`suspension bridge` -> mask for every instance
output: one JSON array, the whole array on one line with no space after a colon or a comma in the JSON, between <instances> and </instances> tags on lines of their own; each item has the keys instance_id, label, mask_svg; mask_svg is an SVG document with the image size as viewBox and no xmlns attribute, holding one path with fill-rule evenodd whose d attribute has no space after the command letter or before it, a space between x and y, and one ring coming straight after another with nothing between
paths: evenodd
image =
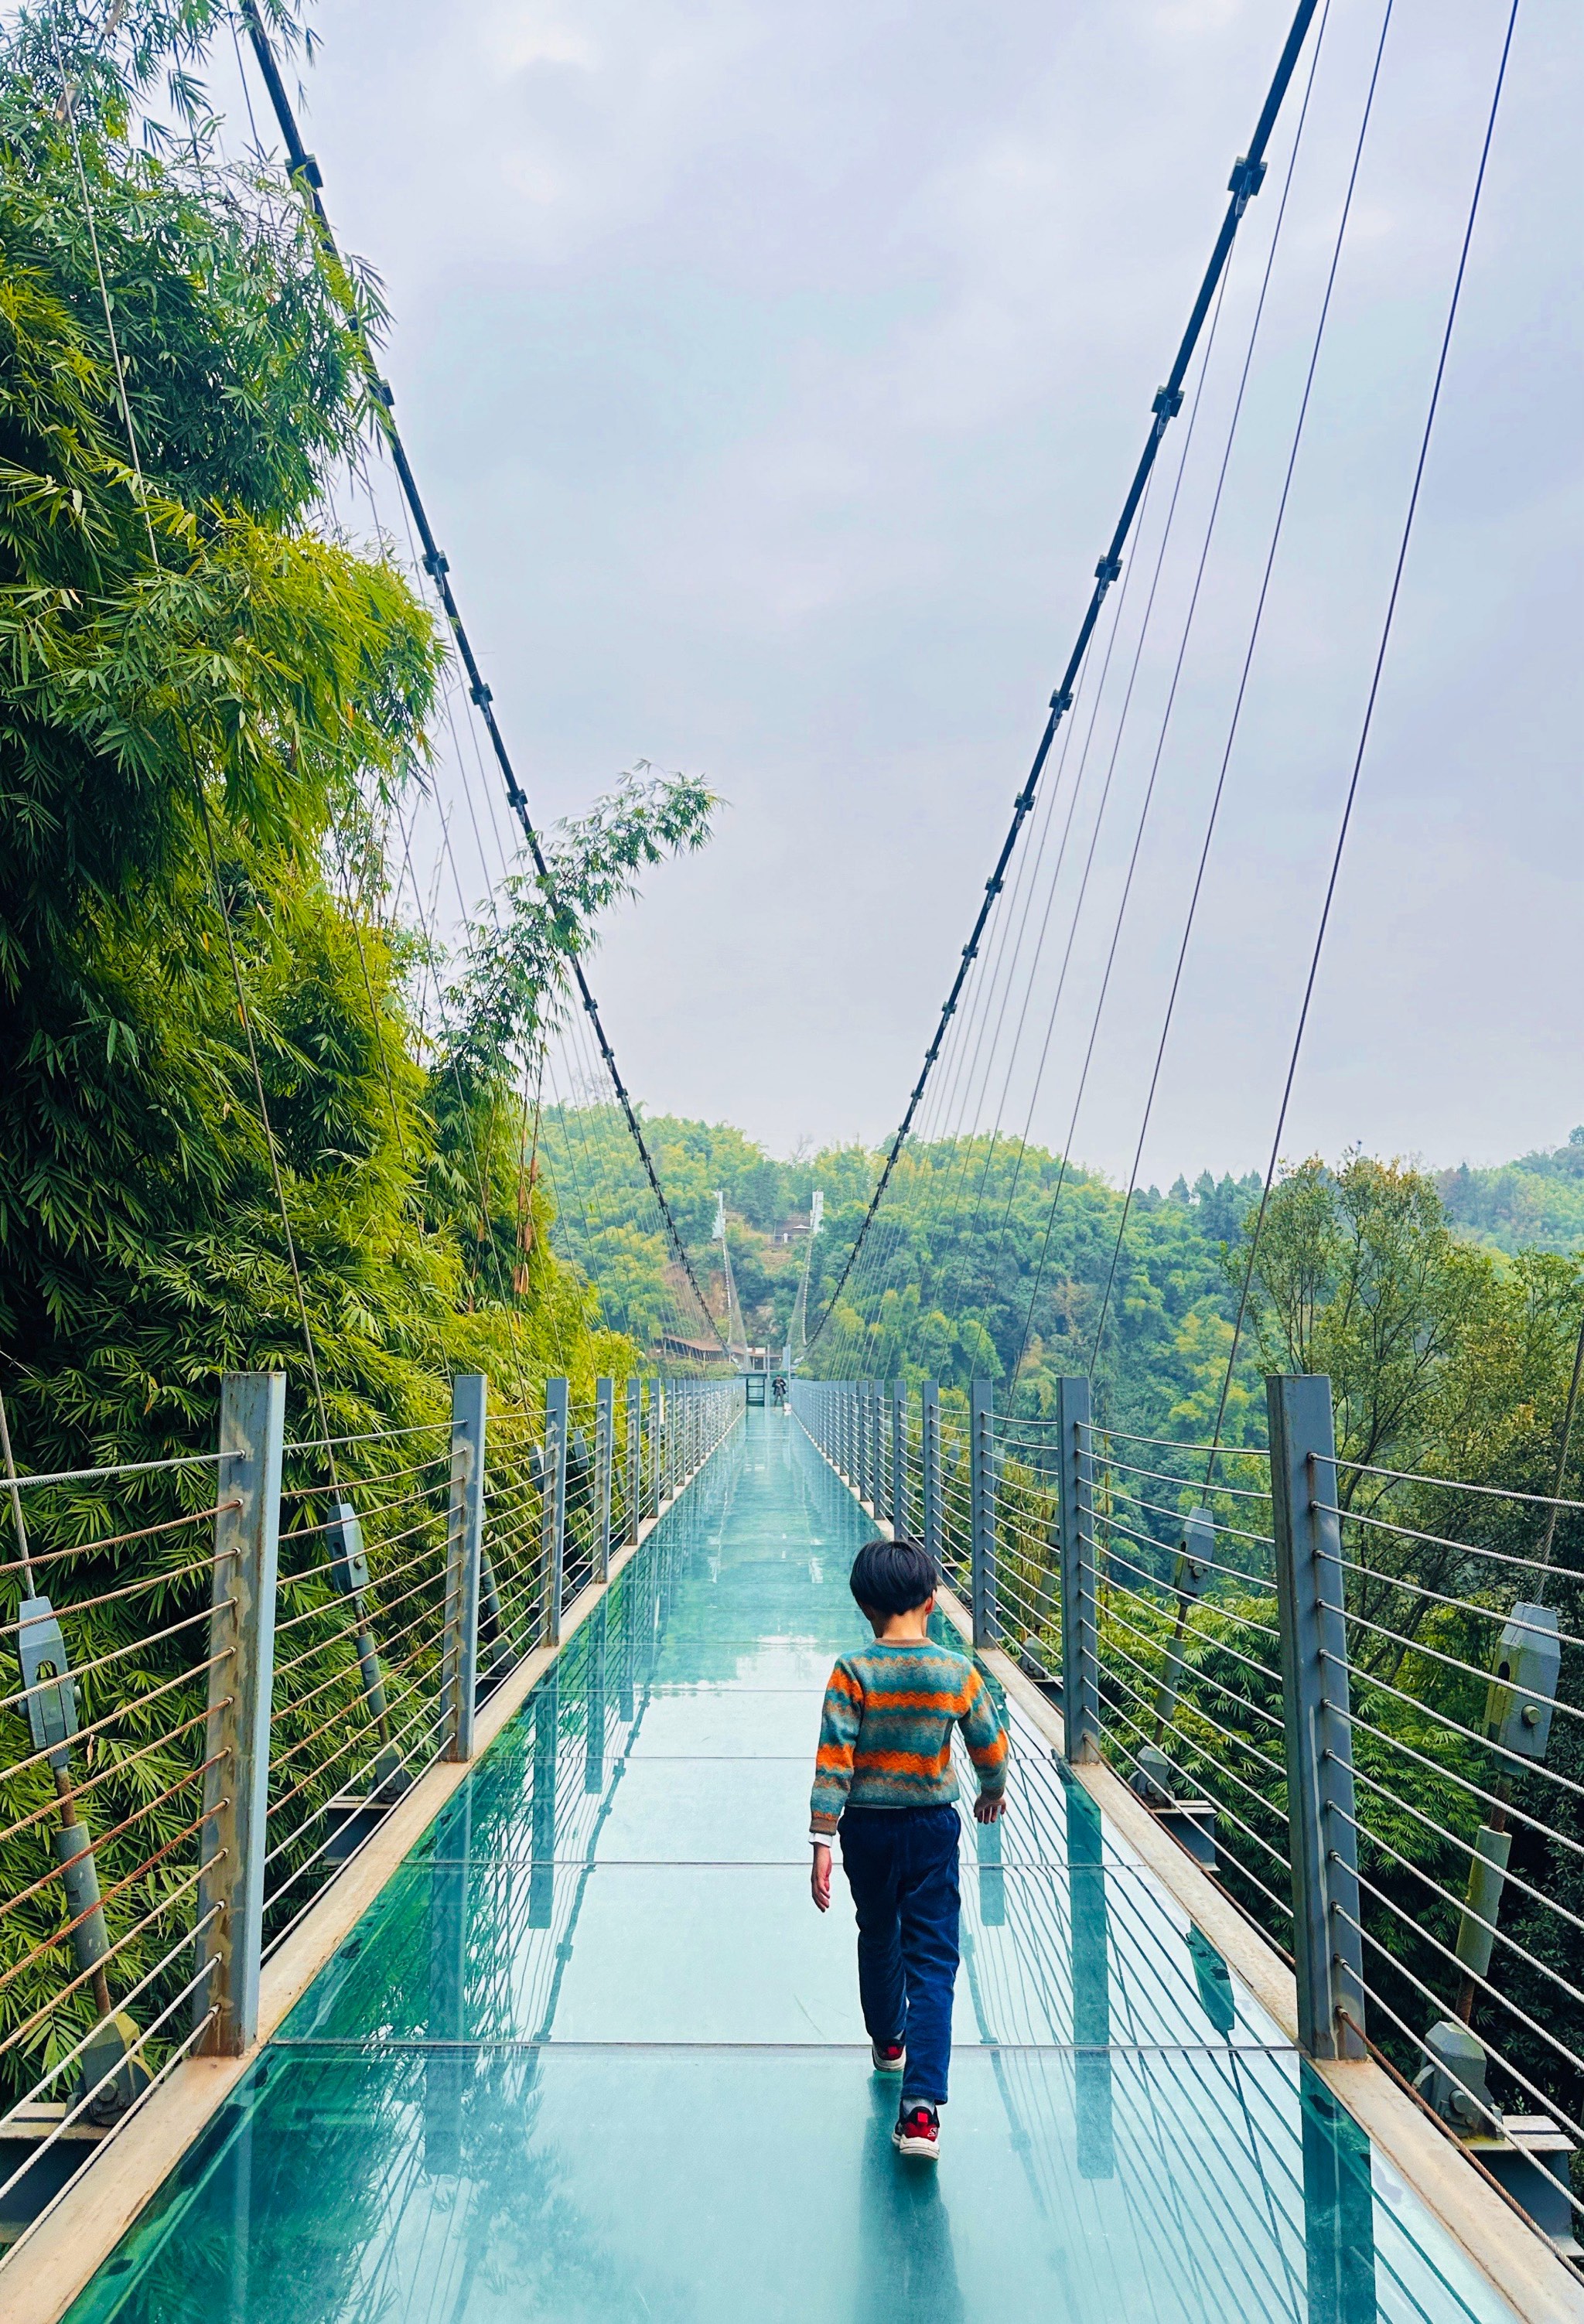
<instances>
[{"instance_id":1,"label":"suspension bridge","mask_svg":"<svg viewBox=\"0 0 1584 2324\"><path fill-rule=\"evenodd\" d=\"M284 1370L224 1370L215 1441L31 1467L0 1406L9 1541L0 1704L0 2307L19 2324L916 2317L921 2324L1050 2311L1074 2319L1584 2320L1584 1503L1566 1491L1583 1330L1547 1489L1394 1465L1339 1445L1337 1399L1319 1371L1271 1372L1243 1412L1257 1264L1406 571L1511 62L1516 5L1494 15L1461 208L1361 709L1322 865L1271 1136L1203 1414L1172 1434L1127 1426L1107 1397L1147 1143L1331 314L1394 15L1370 14L1339 98L1350 133L1273 512L1097 1297L1064 1344L1070 1166L1336 8L1301 0L1252 111L1202 274L910 1094L839 1244L816 1189L801 1235L789 1342L751 1347L724 1194L712 1192L714 1261L690 1248L579 950L561 970L566 1004L512 1055L523 1069L516 1246L503 1259L476 1155L477 1304L507 1318L491 1370L451 1369L449 1408L334 1425L219 859L209 847L288 1267L296 1423ZM964 1932L952 2102L938 2169L892 2153L892 2091L869 2070L845 1903L815 1915L802 1842L820 1704L833 1659L864 1635L846 1584L857 1547L879 1531L918 1540L943 1573L940 1642L978 1660L1012 1748L1003 1821L963 1818ZM1004 1355L925 1377L916 1156L944 1154L952 1232L929 1290L954 1314L975 1259L1002 1245L1053 1045L1074 1092L1042 1240L1006 1323ZM480 863L502 799L548 909L566 913L566 859L537 827L362 320L381 456L358 486L408 526L474 724ZM594 1370L523 1346L539 1277L535 1186L554 1179L562 1250L577 1262L623 1360ZM300 203L338 271L324 176L303 140L268 12L241 0L237 51ZM1146 652L1172 602L1147 767L1103 925L1090 883ZM467 1047L436 968L447 819L426 894L410 819L390 848L421 943L428 1037L464 1098ZM143 489L135 377L124 364L63 62L57 116L72 142L130 471ZM622 1259L636 1219L661 1252L646 1311ZM1076 945L1101 963L1076 1030L1061 1010ZM614 1193L590 1141L612 1110L631 1183ZM1230 280L1250 219L1265 216L1252 290Z\"/></svg>"}]
</instances>

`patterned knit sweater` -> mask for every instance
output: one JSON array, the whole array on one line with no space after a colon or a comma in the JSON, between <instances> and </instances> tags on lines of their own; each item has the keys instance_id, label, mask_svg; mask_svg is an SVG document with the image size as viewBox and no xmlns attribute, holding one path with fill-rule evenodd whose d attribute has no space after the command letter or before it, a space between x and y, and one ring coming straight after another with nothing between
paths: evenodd
<instances>
[{"instance_id":1,"label":"patterned knit sweater","mask_svg":"<svg viewBox=\"0 0 1584 2324\"><path fill-rule=\"evenodd\" d=\"M999 1797L1005 1786L1008 1743L988 1687L973 1664L927 1641L877 1642L872 1646L843 1656L835 1664L825 1694L811 1807L811 1837L833 1834L846 1804L894 1809L951 1804L959 1795L952 1762L952 1726L960 1723L984 1796Z\"/></svg>"}]
</instances>

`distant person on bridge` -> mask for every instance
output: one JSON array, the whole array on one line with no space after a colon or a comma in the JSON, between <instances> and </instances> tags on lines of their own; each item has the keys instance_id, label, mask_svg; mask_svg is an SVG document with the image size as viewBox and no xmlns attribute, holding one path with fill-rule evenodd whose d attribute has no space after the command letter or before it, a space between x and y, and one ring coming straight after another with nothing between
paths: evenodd
<instances>
[{"instance_id":1,"label":"distant person on bridge","mask_svg":"<svg viewBox=\"0 0 1584 2324\"><path fill-rule=\"evenodd\" d=\"M839 1827L857 1921L860 1996L876 2071L901 2077L901 2102L892 2141L900 2153L933 2160L938 2155L939 2107L947 2100L953 1997L959 1960L958 1789L953 1767L952 1728L960 1724L981 1786L973 1811L980 1823L991 1823L1001 1815L1008 1753L1007 1736L985 1681L966 1655L935 1645L927 1632L939 1579L928 1554L910 1541L877 1539L861 1547L853 1563L849 1586L875 1634L874 1646L839 1658L826 1690L811 1807L812 1895L822 1914L830 1907L833 1840Z\"/></svg>"}]
</instances>

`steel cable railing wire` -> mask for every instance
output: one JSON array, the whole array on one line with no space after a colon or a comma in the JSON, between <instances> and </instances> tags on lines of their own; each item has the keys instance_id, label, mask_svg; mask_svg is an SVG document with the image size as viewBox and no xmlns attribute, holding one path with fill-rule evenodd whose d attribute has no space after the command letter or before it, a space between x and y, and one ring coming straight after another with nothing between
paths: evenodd
<instances>
[{"instance_id":1,"label":"steel cable railing wire","mask_svg":"<svg viewBox=\"0 0 1584 2324\"><path fill-rule=\"evenodd\" d=\"M957 1293L961 1295L993 1168L1008 1095L1045 940L1048 934L1079 802L1107 693L1114 653L1122 632L1124 615L1137 565L1137 554L1123 574L1095 692L1088 728L1070 794L1056 859L1047 888L1044 908L1027 977L1022 981L1022 998L1006 1064L1001 1096L986 1138L980 1130L979 1124L996 1061L1001 1029L1021 957L1023 925L1019 923L1016 945L1005 945L1006 932L1010 925L1009 916L1001 921L1003 945L1008 954L1008 967L981 1088L972 1113L973 1129L953 1203L951 1222L945 1237L949 1253L942 1271L948 1277L935 1304L950 1314L953 1312L953 1294L950 1284L951 1251L954 1246ZM1052 1022L1059 1008L1109 801L1156 591L1171 536L1194 429L1205 370L1202 365L1165 523L1156 553L1148 597L1135 646L1123 703L1112 741L1071 917L1066 945L1051 1010ZM977 1145L982 1147L972 1218L965 1231L962 1222L963 1189ZM1015 1148L1006 1209L1009 1216L1023 1158L1022 1146ZM1139 504L1138 527L1142 538L1155 478L1153 471ZM1220 299L1219 290L1204 358L1207 365L1220 310ZM1057 796L1065 759L1065 745L1055 779L1047 796L1053 805ZM1040 832L1039 854L1043 855L1045 836L1050 826L1049 807ZM1079 697L1088 666L1086 661L1079 681ZM1026 848L1019 857L1020 866L1028 861ZM1066 727L1069 742L1073 730L1073 721ZM1047 1028L1046 1051L1051 1035ZM1032 898L1033 881L1027 891Z\"/></svg>"},{"instance_id":2,"label":"steel cable railing wire","mask_svg":"<svg viewBox=\"0 0 1584 2324\"><path fill-rule=\"evenodd\" d=\"M231 1657L230 1646L188 1661L195 1628L212 1635L235 1601L216 1586L233 1552L216 1550L198 1561L169 1536L178 1528L216 1522L237 1505L231 1500L52 1549L30 1543L21 1516L22 1479L12 1508L23 1555L6 1570L32 1598L34 1562L49 1569L53 1603L47 1612L34 1605L5 1626L23 1664L23 1684L0 1698L0 1841L11 1848L0 1920L5 1932L0 2074L7 2096L0 2128L10 2126L69 2074L68 2098L44 2144L52 2145L93 2107L123 2114L147 2077L140 2060L151 2043L158 2048L169 2015L213 1969L212 1962L170 1997L172 1965L198 1943L210 1915L195 1912L200 1837L229 1803L201 1796L225 1756L205 1750L211 1678ZM43 1624L81 1635L87 1623L87 1652L31 1679L26 1633ZM107 1588L100 1585L124 1553L149 1544L175 1561ZM47 1542L55 1524L72 1522L70 1502L47 1502L34 1515ZM81 2062L110 2026L118 2037L114 2067ZM41 2153L30 2116L28 2154L5 2182L14 2188ZM139 2024L129 2013L152 1991L157 2004L153 2023ZM57 1825L52 1852L38 1847L49 1824ZM33 1648L49 1657L59 1651L46 1636ZM162 1591L173 1603L163 1608L147 1602Z\"/></svg>"},{"instance_id":3,"label":"steel cable railing wire","mask_svg":"<svg viewBox=\"0 0 1584 2324\"><path fill-rule=\"evenodd\" d=\"M966 1079L967 1085L947 1167L958 1163L956 1186L951 1199L950 1223L941 1239L946 1249L942 1270L947 1279L933 1305L953 1312L953 1294L949 1280L954 1258L957 1292L961 1292L994 1161L1007 1089L986 1140L978 1125L993 1072L1002 1027L1020 962L1023 934L1061 783L1090 665L1087 656L1080 672L1054 781L1047 787L1033 872L1027 847L1020 850L1010 908L1004 911L998 927L990 973L975 979L975 999L983 998ZM1095 740L1137 563L1135 557L1122 575L1081 752L1027 977L1023 980L1021 1002L1004 1080L1008 1086L1052 915L1092 747ZM1146 637L1175 513L1198 410L1198 386L1156 557L1145 616L1135 648L1126 696L1111 746L1074 906L1052 1016L1059 1004L1098 845ZM965 1188L976 1149L983 1147L972 1222L964 1233L962 1222ZM996 1016L977 1100L972 1094L981 1047L992 1008ZM1138 525L1142 535L1155 479L1153 470L1138 508ZM1009 1213L1021 1160L1020 1151L1016 1157L1007 1207ZM1207 364L1220 312L1219 291L1205 356ZM1022 919L1017 921L1016 942L1010 940L1020 897L1026 898ZM864 1290L861 1286L853 1295L853 1305L861 1313ZM960 1053L967 1047L965 1033L956 1042ZM922 1126L914 1141L916 1150L925 1135ZM909 1342L903 1353L910 1356L916 1340ZM926 1174L934 1181L933 1155ZM959 1164L958 1150L967 1132ZM903 1229L893 1230L898 1240Z\"/></svg>"},{"instance_id":4,"label":"steel cable railing wire","mask_svg":"<svg viewBox=\"0 0 1584 2324\"><path fill-rule=\"evenodd\" d=\"M519 821L538 876L551 889L548 863L493 707L493 693L484 681L450 583L448 561L437 546L391 408L391 394L365 343L371 389L402 493L422 543L424 568L431 577L468 679L471 698L485 725L511 807ZM250 43L287 150L288 173L309 204L329 250L336 247L321 191L323 175L303 146L294 113L255 0L240 0ZM570 965L581 1004L653 1194L672 1250L705 1314L709 1314L691 1260L667 1200L631 1096L623 1083L581 960L574 956ZM353 318L350 325L362 339L361 326Z\"/></svg>"},{"instance_id":5,"label":"steel cable railing wire","mask_svg":"<svg viewBox=\"0 0 1584 2324\"><path fill-rule=\"evenodd\" d=\"M1336 1812L1357 1837L1361 1918L1340 1913L1368 1948L1367 1998L1434 2074L1439 2057L1414 2009L1429 2002L1442 2025L1500 2011L1506 2032L1499 2047L1480 2026L1478 2041L1491 2067L1573 2132L1570 2097L1584 2070L1584 1993L1563 1973L1568 1948L1584 1923L1568 1906L1569 1875L1558 1880L1557 1858L1584 1872L1584 1843L1575 1835L1584 1791L1564 1770L1544 1765L1545 1740L1517 1752L1509 1748L1504 1719L1489 1710L1478 1728L1469 1704L1473 1686L1491 1684L1491 1671L1452 1648L1470 1621L1556 1638L1558 1653L1579 1650L1581 1639L1524 1611L1524 1572L1494 1575L1516 1607L1433 1590L1417 1577L1344 1554L1338 1562L1352 1576L1342 1609L1349 1635L1347 1708L1328 1655L1326 1697L1362 1745L1353 1755L1358 1812ZM1521 1669L1506 1674L1511 1702L1577 1720L1584 1715L1561 1685L1533 1689ZM1368 1582L1386 1602L1422 1600L1430 1636L1372 1618L1360 1586ZM1500 2105L1487 2100L1482 2076L1469 2081L1454 2109L1500 2135ZM1515 1826L1527 1851L1515 1867L1503 1855L1491 1887L1490 1835ZM1365 1550L1391 1522L1328 1505L1340 1527L1363 1525ZM1519 1926L1502 1926L1506 1890L1523 1901ZM1435 1547L1460 1547L1475 1562L1480 1548L1432 1536ZM1434 1843L1408 1853L1410 1829ZM1436 1478L1435 1489L1456 1493L1460 1480ZM1494 1493L1515 1504L1531 1499L1498 1487ZM1462 1873L1443 1862L1447 1848L1462 1859ZM1397 1471L1390 1481L1418 1485L1420 1478ZM1478 1760L1492 1772L1482 1784L1472 1774Z\"/></svg>"},{"instance_id":6,"label":"steel cable railing wire","mask_svg":"<svg viewBox=\"0 0 1584 2324\"><path fill-rule=\"evenodd\" d=\"M450 835L451 813L442 808L432 890L427 908L411 864L411 843L417 811L417 803L402 830L405 869L412 890L414 908L427 944L421 960L435 1000L437 1019L445 1033L447 1008L436 965L439 952L433 930L442 868L449 868L459 909L465 924L469 917L459 868ZM456 686L445 681L440 692L453 741L453 757L469 819L478 846L490 911L499 933L499 917L495 902L495 881L510 871L495 819L493 790L484 780L475 730L468 725L499 861L493 875L487 860L465 761L457 737L455 715ZM517 1338L515 1309L505 1295L503 1267L492 1234L486 1236L494 1262L497 1286L521 1374L522 1354ZM465 1104L463 1118L482 1221L487 1220L491 1207ZM365 492L377 535L389 539L379 515L365 456L359 454L355 470ZM399 504L406 530L411 567L416 575L419 563L407 501L399 495ZM550 1312L564 1370L568 1364L560 1310L553 1304ZM459 1097L463 1096L453 1041L447 1033L444 1044ZM575 1010L570 1022L576 1033L579 1017ZM382 434L377 440L382 450L388 449ZM581 1181L574 1188L583 1202ZM427 1023L420 1010L420 1026Z\"/></svg>"},{"instance_id":7,"label":"steel cable railing wire","mask_svg":"<svg viewBox=\"0 0 1584 2324\"><path fill-rule=\"evenodd\" d=\"M1220 1577L1202 1598L1186 1597L1165 1565L1173 1546L1130 1523L1128 1475L1139 1473L1194 1490L1192 1480L1112 1459L1104 1430L1091 1429L1093 1531L1082 1536L1093 1563L1103 1740L1119 1754L1147 1801L1156 1801L1167 1769L1181 1784L1208 1788L1218 1817L1231 1827L1227 1868L1286 1924L1292 1907L1248 1861L1236 1838L1287 1869L1285 1810L1280 1803L1286 1780L1276 1628L1266 1618L1274 1582L1198 1555L1194 1564ZM1150 1449L1176 1450L1170 1441L1150 1438ZM1244 1601L1251 1590L1258 1595L1258 1614ZM1244 1650L1261 1639L1270 1642L1254 1654ZM1256 1915L1274 1936L1263 1910ZM1161 1558L1161 1571L1142 1561ZM1159 1511L1180 1522L1183 1512Z\"/></svg>"},{"instance_id":8,"label":"steel cable railing wire","mask_svg":"<svg viewBox=\"0 0 1584 2324\"><path fill-rule=\"evenodd\" d=\"M921 1069L848 1259L809 1342L814 1345L842 1291L878 1211L929 1081L1026 823L1038 795L1039 785L1059 724L1073 705L1073 687L1111 585L1120 576L1123 555L1165 429L1180 410L1186 375L1248 202L1257 191L1266 169L1265 153L1314 14L1317 0L1300 0L1246 155L1234 167L1228 208L1168 378L1156 398L1152 425L1109 546L1097 567L1095 584L1062 678L1051 698L1047 717L1028 775L1014 803L1012 818Z\"/></svg>"},{"instance_id":9,"label":"steel cable railing wire","mask_svg":"<svg viewBox=\"0 0 1584 2324\"><path fill-rule=\"evenodd\" d=\"M1153 1100L1174 1011L1211 845L1217 825L1230 760L1241 724L1242 713L1260 637L1274 571L1282 538L1299 455L1304 437L1320 357L1324 342L1340 260L1352 212L1354 194L1373 113L1382 59L1392 16L1392 0L1386 2L1341 213L1337 230L1324 292L1311 349L1304 386L1294 425L1283 485L1272 527L1271 535L1221 760L1191 896L1188 914L1165 1011L1154 1075L1147 1100L1147 1114L1153 1107ZM1048 1258L1055 1207L1054 1204L1028 1301L1018 1360L1013 1373L1014 1384L1020 1374L1032 1333L1033 1318ZM1091 1351L1091 1377L1105 1315L1109 1311L1110 1294L1140 1162L1147 1122L1138 1142L1138 1151L1130 1177L1129 1192L1125 1198L1101 1323L1097 1323L1095 1351ZM1204 555L1208 556L1211 536L1221 496L1219 484L1206 535ZM1242 405L1243 389L1240 385L1235 408L1233 428ZM1089 1053L1091 1056L1099 1022L1098 1010L1094 1028L1091 1031ZM1263 313L1266 290L1263 287L1255 325L1257 331L1258 315ZM1223 1390L1221 1413L1218 1416L1217 1433L1219 1437L1220 1421L1224 1419L1225 1394ZM1185 623L1182 650L1185 651L1190 629ZM1232 438L1229 434L1226 456L1229 458ZM1276 244L1274 236L1271 253L1273 263ZM1197 601L1199 583L1196 579L1193 601ZM1251 361L1254 343L1251 337L1249 356ZM1173 685L1174 699L1177 681L1174 676ZM1222 482L1226 474L1223 461ZM1232 1353L1235 1360L1236 1338Z\"/></svg>"},{"instance_id":10,"label":"steel cable railing wire","mask_svg":"<svg viewBox=\"0 0 1584 2324\"><path fill-rule=\"evenodd\" d=\"M965 1078L962 1106L952 1141L951 1165L957 1162L959 1143L966 1131L967 1144L962 1158L951 1207L951 1223L943 1240L956 1257L960 1291L967 1248L961 1229L962 1201L985 1094L990 1084L1001 1028L1018 967L1027 909L1017 927L1017 942L1010 939L1020 895L1032 900L1038 869L1062 782L1092 655L1087 655L1074 683L1073 712L1065 724L1064 744L1054 779L1046 788L1037 849L1032 864L1028 849L1019 849L1010 908L1003 910L991 940L995 947L988 970L974 975L973 998L983 998ZM1060 842L1047 891L1035 958L1024 985L1023 1011L1027 1010L1029 991L1055 899L1099 724L1137 561L1130 560L1113 600L1111 618L1082 744L1067 801ZM972 1096L980 1054L999 986L1001 997L977 1102ZM1139 507L1139 524L1142 530L1154 479L1153 473ZM994 1134L981 1173L980 1201L994 1146ZM1102 794L1094 828L1096 835L1104 813L1106 790ZM944 1286L944 1297L936 1303L950 1311L951 1289ZM965 1034L957 1042L960 1052L967 1048ZM1089 862L1093 858L1093 839L1091 835Z\"/></svg>"},{"instance_id":11,"label":"steel cable railing wire","mask_svg":"<svg viewBox=\"0 0 1584 2324\"><path fill-rule=\"evenodd\" d=\"M1149 638L1163 573L1175 527L1181 494L1198 425L1204 385L1208 377L1223 309L1226 289L1230 277L1229 263L1218 286L1179 460L1150 581L1145 609L1135 647L1117 728L1112 742L1095 818L1074 902L1059 973L1047 1016L1045 1030L1032 1080L1021 1133L1014 1142L1012 1161L998 1241L997 1265L1004 1253L1030 1133L1054 1040L1054 1037L1097 856L1102 829L1132 706L1146 645ZM1080 1077L1071 1123L1062 1149L1056 1190L1052 1201L1054 1212L1066 1181L1077 1120L1100 1021L1119 941L1158 775L1159 755L1157 752L1147 781L1139 810L1133 845L1118 902L1108 955L1096 1003L1089 1048ZM992 1133L980 1192L982 1196L999 1130L999 1113L1004 1111L1010 1088L1021 1032L1044 941L1044 927L1036 952L1011 1055L1008 1058L997 1127ZM974 1217L970 1231L971 1236L977 1232L981 1204L976 1203ZM1300 135L1307 106L1307 94L1300 118ZM1011 1393L1015 1398L1017 1373L1015 1369ZM1142 533L1144 509L1141 503L1140 528ZM1313 54L1319 56L1319 35ZM1287 189L1284 187L1283 204L1285 208ZM1286 182L1292 179L1290 162ZM1236 428L1236 412L1231 425Z\"/></svg>"},{"instance_id":12,"label":"steel cable railing wire","mask_svg":"<svg viewBox=\"0 0 1584 2324\"><path fill-rule=\"evenodd\" d=\"M1304 1036L1308 1023L1392 636L1488 168L1521 0L1511 0L1426 412L1358 734L1323 894L1267 1163L1240 1287L1231 1343L1221 1384L1213 1438L1220 1440ZM1388 0L1370 93L1372 99L1392 14ZM1207 1467L1207 1486L1218 1455L1211 1453Z\"/></svg>"},{"instance_id":13,"label":"steel cable railing wire","mask_svg":"<svg viewBox=\"0 0 1584 2324\"><path fill-rule=\"evenodd\" d=\"M1318 30L1289 169L1285 178L1213 496L1156 745L1155 768L1158 769L1176 702L1261 327L1293 183L1294 169L1306 121L1329 16L1329 4ZM1168 995L1091 1352L1089 1373L1091 1379L1098 1363L1154 1105L1224 791L1231 749L1229 736L1212 795Z\"/></svg>"}]
</instances>

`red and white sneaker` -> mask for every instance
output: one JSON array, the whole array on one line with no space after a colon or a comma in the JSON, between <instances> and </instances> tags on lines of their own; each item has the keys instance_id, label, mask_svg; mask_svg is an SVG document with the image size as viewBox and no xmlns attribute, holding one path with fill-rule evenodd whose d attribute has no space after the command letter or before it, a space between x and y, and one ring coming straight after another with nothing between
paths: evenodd
<instances>
[{"instance_id":1,"label":"red and white sneaker","mask_svg":"<svg viewBox=\"0 0 1584 2324\"><path fill-rule=\"evenodd\" d=\"M939 2158L939 2122L936 2108L918 2103L901 2113L892 2133L893 2144L900 2154L933 2161Z\"/></svg>"},{"instance_id":2,"label":"red and white sneaker","mask_svg":"<svg viewBox=\"0 0 1584 2324\"><path fill-rule=\"evenodd\" d=\"M886 2044L871 2042L871 2055L873 2070L877 2074L899 2075L904 2070L906 2060L905 2047L902 2043Z\"/></svg>"}]
</instances>

